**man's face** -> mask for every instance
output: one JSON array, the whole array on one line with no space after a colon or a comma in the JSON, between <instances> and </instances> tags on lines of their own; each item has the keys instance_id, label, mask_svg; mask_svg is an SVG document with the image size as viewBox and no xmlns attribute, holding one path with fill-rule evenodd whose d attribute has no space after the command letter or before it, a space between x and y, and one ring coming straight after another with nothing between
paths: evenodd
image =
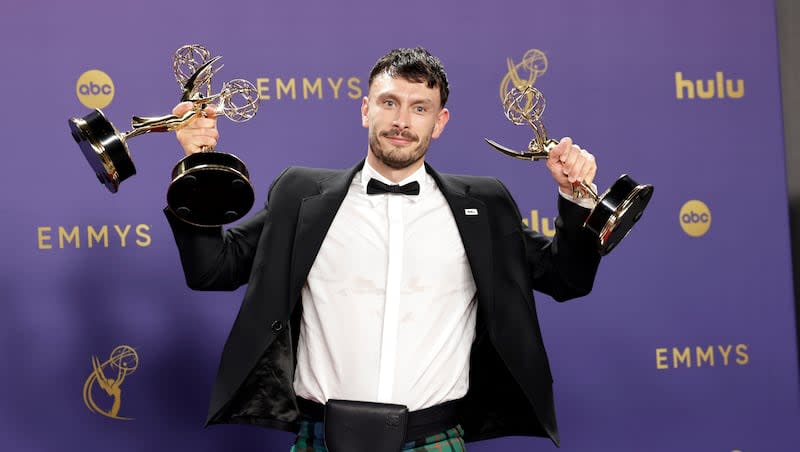
<instances>
[{"instance_id":1,"label":"man's face","mask_svg":"<svg viewBox=\"0 0 800 452\"><path fill-rule=\"evenodd\" d=\"M429 88L423 83L411 82L402 78L393 78L385 73L375 77L367 95L363 100L361 109L363 126L369 129L369 151L381 162L392 169L404 169L422 161L432 139L439 138L449 118L449 111L441 106L439 87Z\"/></svg>"}]
</instances>

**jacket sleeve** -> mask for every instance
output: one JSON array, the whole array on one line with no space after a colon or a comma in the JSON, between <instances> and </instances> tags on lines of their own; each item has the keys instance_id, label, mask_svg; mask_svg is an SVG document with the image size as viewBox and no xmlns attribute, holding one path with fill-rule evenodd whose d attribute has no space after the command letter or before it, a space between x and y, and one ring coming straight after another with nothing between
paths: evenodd
<instances>
[{"instance_id":1,"label":"jacket sleeve","mask_svg":"<svg viewBox=\"0 0 800 452\"><path fill-rule=\"evenodd\" d=\"M163 210L174 235L187 285L194 290L235 290L248 281L265 220L268 214L269 200L267 204L254 215L236 226L228 229L220 227L199 227L183 222L167 208ZM271 185L270 192L280 178L288 169L282 172Z\"/></svg>"},{"instance_id":2,"label":"jacket sleeve","mask_svg":"<svg viewBox=\"0 0 800 452\"><path fill-rule=\"evenodd\" d=\"M517 218L524 245L524 254L528 270L530 288L549 295L559 302L586 295L591 291L600 260L600 256L597 246L597 240L593 233L582 226L590 211L558 195L558 216L555 221L556 234L550 239L532 230L522 223L518 207L506 188L498 181Z\"/></svg>"}]
</instances>

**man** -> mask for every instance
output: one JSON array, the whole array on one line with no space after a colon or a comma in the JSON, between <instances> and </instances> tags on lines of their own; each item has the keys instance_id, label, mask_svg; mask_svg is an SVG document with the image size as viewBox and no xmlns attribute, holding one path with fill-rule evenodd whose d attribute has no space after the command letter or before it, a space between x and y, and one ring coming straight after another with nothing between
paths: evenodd
<instances>
[{"instance_id":1,"label":"man","mask_svg":"<svg viewBox=\"0 0 800 452\"><path fill-rule=\"evenodd\" d=\"M231 290L249 284L242 305L225 346L210 402L207 423L248 423L298 432L295 450L324 450L323 416L329 424L339 399L371 402L354 410L356 416L401 405L408 407L408 431L402 439L403 450L463 449L463 442L509 435L546 436L558 445L550 373L531 291L535 289L562 301L589 293L599 261L595 237L581 226L590 211L572 199L573 187L594 177L597 168L593 156L564 138L550 154L546 164L559 188L557 230L552 242L524 227L514 200L500 182L493 178L440 174L423 162L431 140L440 137L449 119L447 77L439 60L422 48L393 50L379 59L370 74L368 92L361 105L362 125L368 129L367 159L346 171L289 167L272 183L266 208L231 229L193 227L166 212L175 235L188 285L198 290ZM216 144L218 137L213 112L176 133L187 155ZM172 113L182 115L190 106L180 103ZM360 431L359 435L370 437L375 431Z\"/></svg>"}]
</instances>

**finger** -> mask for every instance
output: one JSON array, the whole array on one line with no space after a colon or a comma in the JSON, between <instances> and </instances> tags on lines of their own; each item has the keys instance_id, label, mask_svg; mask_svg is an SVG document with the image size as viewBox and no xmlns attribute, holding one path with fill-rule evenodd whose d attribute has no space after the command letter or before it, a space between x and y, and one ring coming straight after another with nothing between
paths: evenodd
<instances>
[{"instance_id":1,"label":"finger","mask_svg":"<svg viewBox=\"0 0 800 452\"><path fill-rule=\"evenodd\" d=\"M208 118L215 118L218 116L216 107L214 106L207 106L203 111L205 117Z\"/></svg>"},{"instance_id":2,"label":"finger","mask_svg":"<svg viewBox=\"0 0 800 452\"><path fill-rule=\"evenodd\" d=\"M199 137L205 138L209 138L215 140L215 141L219 139L219 133L216 128L212 129L203 129L196 135Z\"/></svg>"},{"instance_id":3,"label":"finger","mask_svg":"<svg viewBox=\"0 0 800 452\"><path fill-rule=\"evenodd\" d=\"M549 158L554 162L558 161L563 163L562 157L572 144L572 140L568 137L564 137L559 141L558 145L549 152Z\"/></svg>"},{"instance_id":4,"label":"finger","mask_svg":"<svg viewBox=\"0 0 800 452\"><path fill-rule=\"evenodd\" d=\"M209 138L215 140L219 139L219 134L217 129L191 129L187 128L178 131L176 135L178 139L181 143L193 143L199 140Z\"/></svg>"},{"instance_id":5,"label":"finger","mask_svg":"<svg viewBox=\"0 0 800 452\"><path fill-rule=\"evenodd\" d=\"M217 140L211 137L194 137L195 139L183 146L187 154L195 153L199 152L215 147L217 143Z\"/></svg>"},{"instance_id":6,"label":"finger","mask_svg":"<svg viewBox=\"0 0 800 452\"><path fill-rule=\"evenodd\" d=\"M193 103L191 102L185 101L187 102L182 102L178 104L173 108L172 113L173 115L177 116L181 116L192 109L193 107Z\"/></svg>"},{"instance_id":7,"label":"finger","mask_svg":"<svg viewBox=\"0 0 800 452\"><path fill-rule=\"evenodd\" d=\"M562 161L563 173L566 175L574 175L576 162L577 162L580 156L580 148L576 145L573 144L561 155L560 160Z\"/></svg>"},{"instance_id":8,"label":"finger","mask_svg":"<svg viewBox=\"0 0 800 452\"><path fill-rule=\"evenodd\" d=\"M594 176L594 172L596 171L596 163L593 155L584 149L580 149L578 158L569 173L574 177L574 181L581 182L591 183Z\"/></svg>"},{"instance_id":9,"label":"finger","mask_svg":"<svg viewBox=\"0 0 800 452\"><path fill-rule=\"evenodd\" d=\"M596 161L594 155L587 151L588 156L587 157L587 161L588 165L587 172L583 180L588 184L591 185L596 175L597 167Z\"/></svg>"},{"instance_id":10,"label":"finger","mask_svg":"<svg viewBox=\"0 0 800 452\"><path fill-rule=\"evenodd\" d=\"M204 150L205 149L200 146L195 144L188 144L184 146L183 147L186 155L189 155L200 152Z\"/></svg>"},{"instance_id":11,"label":"finger","mask_svg":"<svg viewBox=\"0 0 800 452\"><path fill-rule=\"evenodd\" d=\"M216 146L217 142L216 138L212 136L201 136L195 138L197 139L193 142L200 147L212 148Z\"/></svg>"},{"instance_id":12,"label":"finger","mask_svg":"<svg viewBox=\"0 0 800 452\"><path fill-rule=\"evenodd\" d=\"M585 183L589 186L592 182L596 171L596 163L593 155L584 150L581 150L581 156L574 166L570 176L570 181L576 183Z\"/></svg>"},{"instance_id":13,"label":"finger","mask_svg":"<svg viewBox=\"0 0 800 452\"><path fill-rule=\"evenodd\" d=\"M573 152L570 158L571 159L569 167L568 180L572 183L580 183L585 176L587 171L586 164L586 158L579 149L577 152Z\"/></svg>"},{"instance_id":14,"label":"finger","mask_svg":"<svg viewBox=\"0 0 800 452\"><path fill-rule=\"evenodd\" d=\"M190 142L193 140L193 137L200 136L205 136L212 137L216 139L219 137L219 130L215 127L197 127L191 126L182 129L178 131L178 140L184 140Z\"/></svg>"},{"instance_id":15,"label":"finger","mask_svg":"<svg viewBox=\"0 0 800 452\"><path fill-rule=\"evenodd\" d=\"M216 119L210 118L198 117L186 128L199 129L215 129L217 123Z\"/></svg>"}]
</instances>

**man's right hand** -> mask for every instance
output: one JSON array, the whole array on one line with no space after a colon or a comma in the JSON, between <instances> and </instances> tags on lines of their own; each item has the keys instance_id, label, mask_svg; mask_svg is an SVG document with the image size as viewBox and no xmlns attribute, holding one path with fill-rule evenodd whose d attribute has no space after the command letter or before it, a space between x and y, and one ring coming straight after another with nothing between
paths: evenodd
<instances>
[{"instance_id":1,"label":"man's right hand","mask_svg":"<svg viewBox=\"0 0 800 452\"><path fill-rule=\"evenodd\" d=\"M198 117L191 121L186 126L181 128L176 131L176 136L186 155L190 155L201 151L205 148L212 148L216 145L219 138L219 133L216 125L217 121L216 117L216 113L213 107L207 107L203 112L205 113L204 117ZM193 108L192 102L181 102L172 109L172 114L176 116L181 116Z\"/></svg>"}]
</instances>

